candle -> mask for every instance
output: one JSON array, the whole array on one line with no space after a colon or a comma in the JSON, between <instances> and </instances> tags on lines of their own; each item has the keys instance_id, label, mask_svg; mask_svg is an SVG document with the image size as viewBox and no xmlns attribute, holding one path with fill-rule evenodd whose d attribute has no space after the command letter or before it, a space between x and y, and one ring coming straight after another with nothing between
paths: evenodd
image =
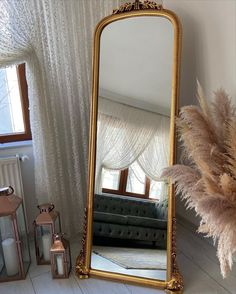
<instances>
[{"instance_id":1,"label":"candle","mask_svg":"<svg viewBox=\"0 0 236 294\"><path fill-rule=\"evenodd\" d=\"M63 257L61 256L56 256L56 260L58 275L64 275L63 259Z\"/></svg>"},{"instance_id":2,"label":"candle","mask_svg":"<svg viewBox=\"0 0 236 294\"><path fill-rule=\"evenodd\" d=\"M51 236L50 234L46 234L42 236L42 240L43 252L43 259L46 261L50 261L50 250L52 241Z\"/></svg>"},{"instance_id":3,"label":"candle","mask_svg":"<svg viewBox=\"0 0 236 294\"><path fill-rule=\"evenodd\" d=\"M2 246L4 259L7 273L8 276L12 276L17 274L19 270L18 265L18 260L16 244L15 240L12 238L8 238L3 241L2 242Z\"/></svg>"}]
</instances>

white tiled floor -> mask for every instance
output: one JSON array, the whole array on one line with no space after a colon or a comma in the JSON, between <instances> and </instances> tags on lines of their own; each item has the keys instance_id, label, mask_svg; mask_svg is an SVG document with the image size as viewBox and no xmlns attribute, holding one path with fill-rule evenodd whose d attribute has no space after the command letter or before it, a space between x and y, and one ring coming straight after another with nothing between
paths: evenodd
<instances>
[{"instance_id":1,"label":"white tiled floor","mask_svg":"<svg viewBox=\"0 0 236 294\"><path fill-rule=\"evenodd\" d=\"M185 223L181 222L177 228L178 259L180 269L184 277L185 289L184 293L189 294L236 294L236 267L234 266L232 273L227 279L223 280L221 276L215 250L209 243L198 236L194 231L192 227ZM155 289L102 280L92 278L84 280L79 280L73 273L68 280L51 280L50 266L35 266L34 256L27 279L23 281L4 283L0 283L0 294L160 294L165 292ZM72 245L73 251L76 251L77 245Z\"/></svg>"}]
</instances>

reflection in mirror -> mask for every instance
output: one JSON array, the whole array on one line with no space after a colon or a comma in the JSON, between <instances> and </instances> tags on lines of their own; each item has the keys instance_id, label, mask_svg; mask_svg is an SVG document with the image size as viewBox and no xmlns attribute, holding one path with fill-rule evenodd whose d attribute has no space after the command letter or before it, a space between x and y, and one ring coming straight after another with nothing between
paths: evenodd
<instances>
[{"instance_id":1,"label":"reflection in mirror","mask_svg":"<svg viewBox=\"0 0 236 294\"><path fill-rule=\"evenodd\" d=\"M158 16L139 16L113 22L106 26L101 35L100 48L99 88L97 126L97 142L93 229L93 242L91 264L91 268L106 271L162 280L166 280L167 256L166 252L167 242L168 196L168 180L159 178L163 168L168 167L170 156L170 126L172 83L173 46L173 30L171 22L165 18Z\"/></svg>"}]
</instances>

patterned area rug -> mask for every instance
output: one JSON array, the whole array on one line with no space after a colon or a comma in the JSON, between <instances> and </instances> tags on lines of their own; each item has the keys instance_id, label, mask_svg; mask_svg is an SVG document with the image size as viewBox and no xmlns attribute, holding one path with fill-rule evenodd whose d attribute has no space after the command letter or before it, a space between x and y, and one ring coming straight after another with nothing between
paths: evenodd
<instances>
[{"instance_id":1,"label":"patterned area rug","mask_svg":"<svg viewBox=\"0 0 236 294\"><path fill-rule=\"evenodd\" d=\"M166 256L166 250L152 249L127 248L118 247L93 246L93 253L94 253L113 262L126 269L148 269L146 270L155 269L166 270L167 257Z\"/></svg>"}]
</instances>

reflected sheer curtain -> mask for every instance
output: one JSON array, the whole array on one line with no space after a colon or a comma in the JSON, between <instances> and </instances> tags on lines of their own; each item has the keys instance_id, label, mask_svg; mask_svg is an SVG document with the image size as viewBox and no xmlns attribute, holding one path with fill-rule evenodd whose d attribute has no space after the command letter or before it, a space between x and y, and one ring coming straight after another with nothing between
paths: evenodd
<instances>
[{"instance_id":1,"label":"reflected sheer curtain","mask_svg":"<svg viewBox=\"0 0 236 294\"><path fill-rule=\"evenodd\" d=\"M170 118L165 116L159 116L158 124L156 126L155 132L152 138L142 154L138 157L137 161L140 166L148 177L156 181L160 180L160 177L163 169L169 165L170 153Z\"/></svg>"},{"instance_id":2,"label":"reflected sheer curtain","mask_svg":"<svg viewBox=\"0 0 236 294\"><path fill-rule=\"evenodd\" d=\"M36 195L39 203L47 201L53 202L61 213L62 217L63 230L70 235L82 231L84 199L86 198L88 136L89 108L91 77L91 64L93 32L98 21L105 16L111 14L113 8L117 8L122 1L114 0L105 1L101 0L92 1L84 0L0 0L0 7L1 14L0 21L0 66L3 67L19 63L26 62L28 88L29 94L31 127L32 129L35 169Z\"/></svg>"},{"instance_id":3,"label":"reflected sheer curtain","mask_svg":"<svg viewBox=\"0 0 236 294\"><path fill-rule=\"evenodd\" d=\"M102 189L102 168L117 170L121 170L130 166L136 160L146 175L155 180L160 179L162 168L168 166L169 158L169 136L170 120L168 117L156 114L116 102L110 100L99 96L98 111L97 146L96 171L96 183L95 187L96 193L101 193Z\"/></svg>"}]
</instances>

